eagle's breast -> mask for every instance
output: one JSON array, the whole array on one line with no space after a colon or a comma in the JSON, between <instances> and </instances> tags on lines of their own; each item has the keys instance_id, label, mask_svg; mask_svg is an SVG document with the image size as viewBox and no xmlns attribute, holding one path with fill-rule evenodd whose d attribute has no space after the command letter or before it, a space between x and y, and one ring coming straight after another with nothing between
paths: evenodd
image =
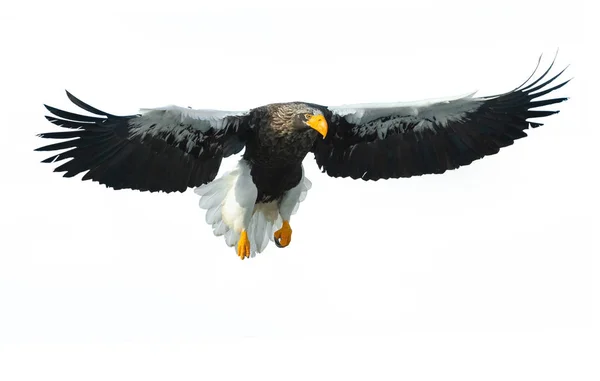
<instances>
[{"instance_id":1,"label":"eagle's breast","mask_svg":"<svg viewBox=\"0 0 600 381\"><path fill-rule=\"evenodd\" d=\"M294 104L277 104L258 111L262 114L255 119L257 123L254 134L246 143L246 150L243 158L249 163L253 180L259 190L258 202L266 202L281 198L285 192L294 187L302 180L302 162L318 137L318 133L314 129L299 130L293 126L293 119L297 111Z\"/></svg>"}]
</instances>

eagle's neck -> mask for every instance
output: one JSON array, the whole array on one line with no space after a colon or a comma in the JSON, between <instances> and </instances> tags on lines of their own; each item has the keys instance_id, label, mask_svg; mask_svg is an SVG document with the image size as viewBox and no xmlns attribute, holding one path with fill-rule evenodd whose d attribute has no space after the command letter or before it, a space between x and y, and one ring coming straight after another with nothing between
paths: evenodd
<instances>
[{"instance_id":1,"label":"eagle's neck","mask_svg":"<svg viewBox=\"0 0 600 381\"><path fill-rule=\"evenodd\" d=\"M247 142L244 158L250 162L266 167L277 168L299 165L310 150L319 134L312 130L300 131L294 131L282 130L276 126L268 125L263 125L257 132L251 140Z\"/></svg>"}]
</instances>

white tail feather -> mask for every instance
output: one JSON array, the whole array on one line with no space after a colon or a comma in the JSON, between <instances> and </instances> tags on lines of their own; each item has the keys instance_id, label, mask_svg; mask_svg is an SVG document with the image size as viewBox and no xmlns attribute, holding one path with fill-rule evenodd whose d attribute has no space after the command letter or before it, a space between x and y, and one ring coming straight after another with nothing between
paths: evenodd
<instances>
[{"instance_id":1,"label":"white tail feather","mask_svg":"<svg viewBox=\"0 0 600 381\"><path fill-rule=\"evenodd\" d=\"M212 224L214 235L217 236L221 236L225 234L228 230L229 229L225 223L221 220Z\"/></svg>"},{"instance_id":2,"label":"white tail feather","mask_svg":"<svg viewBox=\"0 0 600 381\"><path fill-rule=\"evenodd\" d=\"M193 191L200 196L199 207L206 210L205 222L212 225L214 236L224 236L226 244L230 246L237 246L244 218L251 211L251 216L246 225L246 229L251 245L251 258L264 251L268 245L269 241L273 241L274 232L280 229L283 223L282 213L286 216L296 213L300 203L304 200L308 191L313 184L303 175L301 182L294 188L287 192L283 200L283 204L279 201L255 204L251 201L256 199L256 187L247 183L250 173L248 165L242 159L236 168L210 183L198 187Z\"/></svg>"}]
</instances>

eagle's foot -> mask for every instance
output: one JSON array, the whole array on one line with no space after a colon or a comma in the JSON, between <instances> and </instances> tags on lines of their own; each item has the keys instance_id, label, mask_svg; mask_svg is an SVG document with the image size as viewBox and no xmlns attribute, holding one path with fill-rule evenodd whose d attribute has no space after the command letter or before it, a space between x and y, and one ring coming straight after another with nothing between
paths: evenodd
<instances>
[{"instance_id":1,"label":"eagle's foot","mask_svg":"<svg viewBox=\"0 0 600 381\"><path fill-rule=\"evenodd\" d=\"M289 245L291 241L292 230L288 221L284 221L281 229L276 231L274 234L274 241L277 247L282 248L283 248Z\"/></svg>"},{"instance_id":2,"label":"eagle's foot","mask_svg":"<svg viewBox=\"0 0 600 381\"><path fill-rule=\"evenodd\" d=\"M247 236L247 234L245 230L243 230L240 235L239 242L238 240L237 247L237 255L243 260L250 257L250 242Z\"/></svg>"}]
</instances>

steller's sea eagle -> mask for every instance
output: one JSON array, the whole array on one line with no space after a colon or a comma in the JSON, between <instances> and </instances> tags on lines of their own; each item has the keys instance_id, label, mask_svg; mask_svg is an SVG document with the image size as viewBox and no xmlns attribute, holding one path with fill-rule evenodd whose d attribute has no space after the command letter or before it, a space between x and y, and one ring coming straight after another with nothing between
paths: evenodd
<instances>
[{"instance_id":1,"label":"steller's sea eagle","mask_svg":"<svg viewBox=\"0 0 600 381\"><path fill-rule=\"evenodd\" d=\"M68 178L87 171L82 180L91 179L114 189L136 189L142 191L184 192L189 187L195 187L201 208L207 209L206 219L217 236L224 235L227 245L233 246L241 259L252 257L263 251L271 239L279 247L289 246L291 238L290 218L312 185L303 172L302 161L309 152L313 152L319 168L330 176L373 180L438 174L467 165L476 160L495 153L515 140L526 136L525 129L542 125L529 119L548 116L559 111L535 110L540 107L562 102L568 98L537 99L568 83L552 84L563 71L544 81L553 64L538 79L529 83L537 69L524 84L507 93L485 97L466 96L442 100L405 103L364 104L332 107L303 102L269 104L242 112L195 109L172 106L142 110L137 115L115 116L88 105L67 92L68 98L78 107L96 116L81 115L45 106L52 115L45 118L68 131L38 134L42 138L67 140L37 148L37 151L66 150L42 161L48 163L66 159L71 159L54 170ZM215 180L223 158L240 152L246 148L236 168Z\"/></svg>"}]
</instances>

